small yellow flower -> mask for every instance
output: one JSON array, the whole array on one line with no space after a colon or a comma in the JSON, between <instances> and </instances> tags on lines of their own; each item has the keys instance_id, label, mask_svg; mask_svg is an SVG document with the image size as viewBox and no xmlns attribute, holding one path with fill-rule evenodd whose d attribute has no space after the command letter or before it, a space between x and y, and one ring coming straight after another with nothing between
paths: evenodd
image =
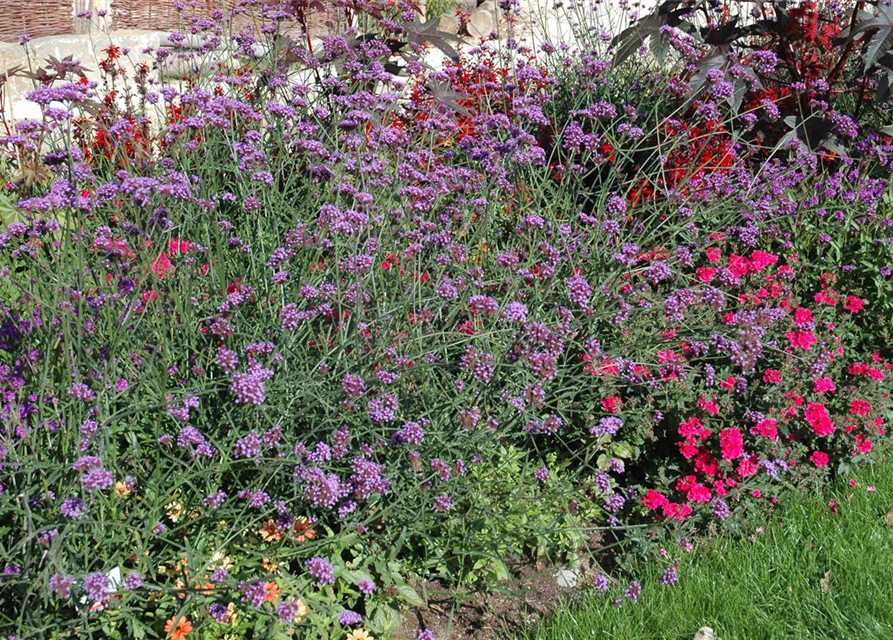
<instances>
[{"instance_id":1,"label":"small yellow flower","mask_svg":"<svg viewBox=\"0 0 893 640\"><path fill-rule=\"evenodd\" d=\"M174 523L177 523L185 512L185 508L183 504L179 501L175 501L170 503L165 507L168 518Z\"/></svg>"},{"instance_id":2,"label":"small yellow flower","mask_svg":"<svg viewBox=\"0 0 893 640\"><path fill-rule=\"evenodd\" d=\"M128 485L125 481L117 481L115 484L115 495L120 498L126 497L131 494L131 490Z\"/></svg>"},{"instance_id":3,"label":"small yellow flower","mask_svg":"<svg viewBox=\"0 0 893 640\"><path fill-rule=\"evenodd\" d=\"M210 560L210 566L213 568L229 569L233 564L233 562L229 556L225 552L217 551L212 556Z\"/></svg>"},{"instance_id":4,"label":"small yellow flower","mask_svg":"<svg viewBox=\"0 0 893 640\"><path fill-rule=\"evenodd\" d=\"M262 566L267 572L273 573L277 571L278 567L278 563L274 560L270 558L262 558Z\"/></svg>"},{"instance_id":5,"label":"small yellow flower","mask_svg":"<svg viewBox=\"0 0 893 640\"><path fill-rule=\"evenodd\" d=\"M298 622L308 613L308 608L303 600L299 599L296 603L296 608L297 606L295 621Z\"/></svg>"},{"instance_id":6,"label":"small yellow flower","mask_svg":"<svg viewBox=\"0 0 893 640\"><path fill-rule=\"evenodd\" d=\"M238 616L238 612L234 603L230 602L227 606L227 613L229 617L230 623L234 626L236 625Z\"/></svg>"},{"instance_id":7,"label":"small yellow flower","mask_svg":"<svg viewBox=\"0 0 893 640\"><path fill-rule=\"evenodd\" d=\"M346 640L375 640L373 636L369 632L364 629L360 628L354 630L346 636Z\"/></svg>"}]
</instances>

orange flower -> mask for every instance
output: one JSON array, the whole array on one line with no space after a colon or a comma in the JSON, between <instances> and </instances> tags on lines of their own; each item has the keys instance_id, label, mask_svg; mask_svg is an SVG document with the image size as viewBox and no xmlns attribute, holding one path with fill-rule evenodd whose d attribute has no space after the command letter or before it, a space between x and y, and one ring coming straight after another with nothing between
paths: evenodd
<instances>
[{"instance_id":1,"label":"orange flower","mask_svg":"<svg viewBox=\"0 0 893 640\"><path fill-rule=\"evenodd\" d=\"M274 602L279 599L280 595L280 589L277 583L273 582L266 582L264 586L266 593L264 600L266 602Z\"/></svg>"},{"instance_id":2,"label":"orange flower","mask_svg":"<svg viewBox=\"0 0 893 640\"><path fill-rule=\"evenodd\" d=\"M271 519L265 522L262 527L258 532L262 539L267 542L280 540L282 538L282 534L275 521Z\"/></svg>"},{"instance_id":3,"label":"orange flower","mask_svg":"<svg viewBox=\"0 0 893 640\"><path fill-rule=\"evenodd\" d=\"M295 535L295 540L299 543L314 539L316 534L314 529L310 528L311 522L305 518L296 518L293 527Z\"/></svg>"},{"instance_id":4,"label":"orange flower","mask_svg":"<svg viewBox=\"0 0 893 640\"><path fill-rule=\"evenodd\" d=\"M117 497L125 497L127 496L132 492L127 482L123 481L119 481L115 483L115 493Z\"/></svg>"},{"instance_id":5,"label":"orange flower","mask_svg":"<svg viewBox=\"0 0 893 640\"><path fill-rule=\"evenodd\" d=\"M172 640L181 640L187 636L192 631L193 627L188 618L174 616L166 622L164 629L165 633L169 634L169 638Z\"/></svg>"}]
</instances>

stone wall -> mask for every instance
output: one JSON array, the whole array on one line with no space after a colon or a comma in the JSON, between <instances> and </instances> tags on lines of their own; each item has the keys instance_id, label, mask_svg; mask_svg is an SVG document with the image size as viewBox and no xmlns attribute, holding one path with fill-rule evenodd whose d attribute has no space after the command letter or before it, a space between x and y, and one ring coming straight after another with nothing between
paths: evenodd
<instances>
[{"instance_id":1,"label":"stone wall","mask_svg":"<svg viewBox=\"0 0 893 640\"><path fill-rule=\"evenodd\" d=\"M151 64L153 60L141 52L149 47L159 47L166 43L167 32L126 30L102 34L52 36L33 39L24 46L11 43L0 43L0 75L5 75L7 71L16 67L32 68L44 65L47 58L51 56L60 60L69 55L82 62L92 79L98 79L98 62L106 56L101 51L112 43L131 50L124 64L131 69L141 63ZM2 107L9 120L41 117L40 108L36 104L28 102L25 97L34 87L33 80L21 77L9 77L7 84L2 89Z\"/></svg>"}]
</instances>

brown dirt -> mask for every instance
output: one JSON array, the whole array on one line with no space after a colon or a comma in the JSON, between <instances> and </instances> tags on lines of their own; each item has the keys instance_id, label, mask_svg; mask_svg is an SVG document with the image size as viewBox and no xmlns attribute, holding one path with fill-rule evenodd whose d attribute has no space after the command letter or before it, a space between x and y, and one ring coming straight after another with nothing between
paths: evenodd
<instances>
[{"instance_id":1,"label":"brown dirt","mask_svg":"<svg viewBox=\"0 0 893 640\"><path fill-rule=\"evenodd\" d=\"M559 567L541 563L516 563L509 566L512 577L510 581L494 585L487 591L477 591L461 595L437 582L425 582L424 589L427 594L428 606L415 608L404 616L404 621L394 634L394 638L411 639L416 628L427 628L434 632L437 640L493 640L506 637L508 633L521 631L530 627L560 606L579 602L582 592L579 587L590 584L595 571L585 567L581 567L576 588L559 587L555 575Z\"/></svg>"}]
</instances>

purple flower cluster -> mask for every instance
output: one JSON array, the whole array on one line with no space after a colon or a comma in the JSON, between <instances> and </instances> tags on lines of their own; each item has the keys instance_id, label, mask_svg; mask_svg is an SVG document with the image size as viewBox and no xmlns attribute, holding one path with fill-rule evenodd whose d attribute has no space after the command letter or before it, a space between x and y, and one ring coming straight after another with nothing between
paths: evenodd
<instances>
[{"instance_id":1,"label":"purple flower cluster","mask_svg":"<svg viewBox=\"0 0 893 640\"><path fill-rule=\"evenodd\" d=\"M334 571L332 566L326 559L319 557L313 557L306 561L304 564L310 576L314 578L319 586L331 585L335 583Z\"/></svg>"}]
</instances>

